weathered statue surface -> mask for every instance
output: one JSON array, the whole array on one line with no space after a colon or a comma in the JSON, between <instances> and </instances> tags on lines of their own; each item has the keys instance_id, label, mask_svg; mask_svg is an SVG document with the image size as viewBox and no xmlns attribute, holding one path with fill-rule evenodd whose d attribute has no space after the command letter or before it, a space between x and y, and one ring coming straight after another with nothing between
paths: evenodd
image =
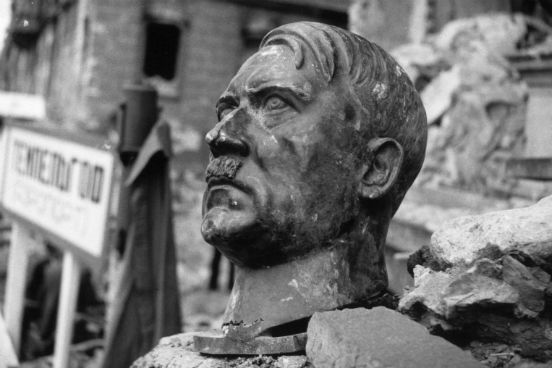
<instances>
[{"instance_id":1,"label":"weathered statue surface","mask_svg":"<svg viewBox=\"0 0 552 368\"><path fill-rule=\"evenodd\" d=\"M253 353L275 352L266 347L283 336L297 335L305 331L307 319L315 312L370 304L386 292L387 280L383 251L389 222L420 169L424 158L427 132L425 112L419 97L404 71L384 50L362 38L339 28L317 23L300 22L276 28L265 36L258 51L245 62L217 102L218 123L206 136L212 155L206 171L207 188L204 195L202 233L206 241L217 248L237 265L236 281L226 309L221 336L199 335L195 341L197 350L213 354L246 353L248 342L267 340L268 344L254 344ZM242 342L245 347L236 347L227 341Z\"/></svg>"}]
</instances>

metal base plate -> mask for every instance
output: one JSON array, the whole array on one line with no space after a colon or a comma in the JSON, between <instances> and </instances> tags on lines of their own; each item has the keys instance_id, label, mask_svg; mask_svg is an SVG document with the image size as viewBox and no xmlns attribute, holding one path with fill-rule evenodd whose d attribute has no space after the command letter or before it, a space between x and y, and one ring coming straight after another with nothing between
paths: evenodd
<instances>
[{"instance_id":1,"label":"metal base plate","mask_svg":"<svg viewBox=\"0 0 552 368\"><path fill-rule=\"evenodd\" d=\"M270 355L289 354L301 352L305 350L307 337L306 333L277 337L261 336L246 340L233 339L217 331L210 331L206 332L199 332L193 335L194 346L194 350L203 354L214 355Z\"/></svg>"}]
</instances>

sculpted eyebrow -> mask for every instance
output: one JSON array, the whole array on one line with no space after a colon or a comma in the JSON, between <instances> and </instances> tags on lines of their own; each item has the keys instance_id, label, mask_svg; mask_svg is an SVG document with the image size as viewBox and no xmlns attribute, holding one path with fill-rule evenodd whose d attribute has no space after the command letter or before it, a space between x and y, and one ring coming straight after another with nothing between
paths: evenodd
<instances>
[{"instance_id":1,"label":"sculpted eyebrow","mask_svg":"<svg viewBox=\"0 0 552 368\"><path fill-rule=\"evenodd\" d=\"M250 87L246 87L246 92L249 94L256 94L268 91L280 90L283 91L289 91L300 99L304 102L309 102L312 100L312 96L311 91L307 88L303 88L293 84L281 83L283 84L273 83L263 83L256 86Z\"/></svg>"}]
</instances>

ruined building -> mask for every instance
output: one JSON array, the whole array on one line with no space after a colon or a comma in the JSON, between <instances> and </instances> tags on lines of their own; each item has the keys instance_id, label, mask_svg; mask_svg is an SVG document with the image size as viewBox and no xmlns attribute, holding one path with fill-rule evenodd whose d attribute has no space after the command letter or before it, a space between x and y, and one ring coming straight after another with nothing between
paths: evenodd
<instances>
[{"instance_id":1,"label":"ruined building","mask_svg":"<svg viewBox=\"0 0 552 368\"><path fill-rule=\"evenodd\" d=\"M0 61L0 90L23 92L43 95L47 102L48 120L72 129L77 128L104 133L115 125L117 107L123 98L123 86L129 82L147 80L157 87L165 116L173 127L177 152L187 152L197 159L199 155L206 158L206 152L199 153L204 134L215 121L214 102L240 64L257 46L265 32L278 25L298 20L314 20L346 27L348 0L304 0L300 1L282 0L55 0L17 0L12 3L13 19Z\"/></svg>"}]
</instances>

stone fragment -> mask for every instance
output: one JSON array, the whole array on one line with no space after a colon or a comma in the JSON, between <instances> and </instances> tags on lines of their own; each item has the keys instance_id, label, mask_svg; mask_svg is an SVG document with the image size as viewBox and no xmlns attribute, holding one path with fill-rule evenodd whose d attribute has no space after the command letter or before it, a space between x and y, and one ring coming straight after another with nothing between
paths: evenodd
<instances>
[{"instance_id":1,"label":"stone fragment","mask_svg":"<svg viewBox=\"0 0 552 368\"><path fill-rule=\"evenodd\" d=\"M518 307L524 302L520 297L520 291L511 285L499 278L502 268L494 262L484 259L479 261L471 268L462 272L455 269L450 272L437 272L417 265L414 270L415 283L413 289L407 291L399 302L399 310L407 313L416 310L415 306L419 305L445 320L457 317L460 313L465 320L468 316L473 319L470 314L464 312L472 307L485 308L492 308L496 306L513 308Z\"/></svg>"},{"instance_id":2,"label":"stone fragment","mask_svg":"<svg viewBox=\"0 0 552 368\"><path fill-rule=\"evenodd\" d=\"M519 43L526 34L528 26L526 16L519 14L499 14L488 14L454 20L446 24L436 38L435 43L439 48L452 50L464 47L466 43L475 40L481 42L487 47L495 53L503 55L508 55L515 52Z\"/></svg>"},{"instance_id":3,"label":"stone fragment","mask_svg":"<svg viewBox=\"0 0 552 368\"><path fill-rule=\"evenodd\" d=\"M509 367L515 367L514 359L532 359L536 361L552 363L552 321L550 314L552 284L551 280L552 242L552 197L548 197L529 207L455 219L433 235L431 245L411 259L410 267L414 266L414 287L406 292L399 302L399 310L411 316L431 330L447 336L449 340L463 343L477 341L508 346L507 352L488 354L483 358L490 367L498 367L506 361ZM478 352L484 352L484 348L478 347Z\"/></svg>"},{"instance_id":4,"label":"stone fragment","mask_svg":"<svg viewBox=\"0 0 552 368\"><path fill-rule=\"evenodd\" d=\"M474 341L475 342L470 343L470 349L473 355L481 362L485 365L491 368L501 368L505 367L510 368L550 368L550 363L539 363L528 359L522 358L519 354L519 349L505 344Z\"/></svg>"},{"instance_id":5,"label":"stone fragment","mask_svg":"<svg viewBox=\"0 0 552 368\"><path fill-rule=\"evenodd\" d=\"M404 45L391 52L411 77L422 97L429 124L426 159L417 183L426 187L452 187L484 194L511 191L522 186L520 180L504 175L507 160L524 155L526 145L525 126L528 90L527 86L505 57L514 54L524 39L530 39L529 34L534 27L531 20L521 15L501 14L490 14L450 22L435 36L427 39L420 45ZM541 32L550 33L549 28ZM429 69L437 73L427 73Z\"/></svg>"},{"instance_id":6,"label":"stone fragment","mask_svg":"<svg viewBox=\"0 0 552 368\"><path fill-rule=\"evenodd\" d=\"M482 340L487 341L501 342L507 344L515 349L522 357L534 359L541 362L548 362L550 367L552 364L552 321L544 319L513 318L510 316L490 312L477 313L477 323L471 327L476 336Z\"/></svg>"},{"instance_id":7,"label":"stone fragment","mask_svg":"<svg viewBox=\"0 0 552 368\"><path fill-rule=\"evenodd\" d=\"M414 288L406 292L400 300L399 305L399 310L407 311L412 309L417 304L423 305L427 309L437 314L445 314L442 303L442 292L450 283L452 279L452 276L444 272L437 272L418 265L414 269Z\"/></svg>"},{"instance_id":8,"label":"stone fragment","mask_svg":"<svg viewBox=\"0 0 552 368\"><path fill-rule=\"evenodd\" d=\"M515 313L520 317L528 317L533 318L537 317L539 313L543 311L545 306L545 292L547 285L550 281L550 275L546 274L545 279L541 280L534 275L525 265L510 256L505 256L502 261L503 269L502 274L503 280L514 287L519 291L521 297Z\"/></svg>"},{"instance_id":9,"label":"stone fragment","mask_svg":"<svg viewBox=\"0 0 552 368\"><path fill-rule=\"evenodd\" d=\"M443 317L450 318L467 309L474 306L482 308L492 308L498 306L515 306L520 300L520 295L516 289L503 281L473 272L467 272L454 279L443 292L442 300L445 312Z\"/></svg>"},{"instance_id":10,"label":"stone fragment","mask_svg":"<svg viewBox=\"0 0 552 368\"><path fill-rule=\"evenodd\" d=\"M455 90L458 89L461 84L460 77L460 69L454 66L450 69L441 73L428 84L421 93L422 100L426 109L428 124L432 124L435 122L450 108Z\"/></svg>"},{"instance_id":11,"label":"stone fragment","mask_svg":"<svg viewBox=\"0 0 552 368\"><path fill-rule=\"evenodd\" d=\"M410 43L399 46L391 51L392 55L403 68L418 90L421 90L428 84L426 83L436 77L440 72L449 68L450 66L445 60L445 55L435 47L428 43Z\"/></svg>"},{"instance_id":12,"label":"stone fragment","mask_svg":"<svg viewBox=\"0 0 552 368\"><path fill-rule=\"evenodd\" d=\"M439 230L433 234L430 248L432 253L440 262L455 265L461 264L469 265L482 256L487 256L491 253L498 251L497 256L513 251L519 251L544 262L552 260L552 196L548 196L532 206L511 210L487 213L482 215L461 217L448 222Z\"/></svg>"},{"instance_id":13,"label":"stone fragment","mask_svg":"<svg viewBox=\"0 0 552 368\"><path fill-rule=\"evenodd\" d=\"M541 361L550 361L552 357L552 323L549 312L546 308L550 287L550 275L536 267L528 267L511 256L507 255L495 261L480 260L472 267L468 269L453 267L445 272L436 272L420 266L415 267L415 287L402 297L399 304L399 310L410 315L431 330L446 334L451 341L483 341L505 344L515 350L520 356Z\"/></svg>"},{"instance_id":14,"label":"stone fragment","mask_svg":"<svg viewBox=\"0 0 552 368\"><path fill-rule=\"evenodd\" d=\"M395 311L382 307L376 307L370 310L362 308L319 313L315 313L308 326L307 356L309 361L317 368L380 367L392 367L396 368L439 367L445 368L450 367L466 368L471 367L483 367L470 354L439 337L430 335L424 327Z\"/></svg>"},{"instance_id":15,"label":"stone fragment","mask_svg":"<svg viewBox=\"0 0 552 368\"><path fill-rule=\"evenodd\" d=\"M307 357L303 355L291 355L289 356L282 356L278 357L278 359L277 363L279 367L284 368L302 368L307 366Z\"/></svg>"}]
</instances>

